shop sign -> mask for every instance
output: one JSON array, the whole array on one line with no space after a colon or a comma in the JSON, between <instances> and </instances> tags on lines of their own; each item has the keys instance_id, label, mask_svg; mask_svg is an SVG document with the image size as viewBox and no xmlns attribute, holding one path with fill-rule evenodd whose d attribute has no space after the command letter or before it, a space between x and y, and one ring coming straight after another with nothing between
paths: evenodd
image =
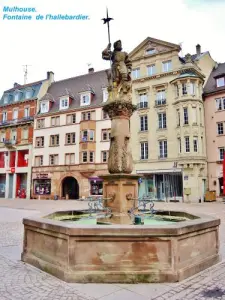
<instances>
[{"instance_id":1,"label":"shop sign","mask_svg":"<svg viewBox=\"0 0 225 300\"><path fill-rule=\"evenodd\" d=\"M49 174L41 173L39 174L35 174L34 177L36 179L48 179L49 178Z\"/></svg>"},{"instance_id":2,"label":"shop sign","mask_svg":"<svg viewBox=\"0 0 225 300\"><path fill-rule=\"evenodd\" d=\"M10 171L12 172L10 173L15 173L15 167L11 167Z\"/></svg>"}]
</instances>

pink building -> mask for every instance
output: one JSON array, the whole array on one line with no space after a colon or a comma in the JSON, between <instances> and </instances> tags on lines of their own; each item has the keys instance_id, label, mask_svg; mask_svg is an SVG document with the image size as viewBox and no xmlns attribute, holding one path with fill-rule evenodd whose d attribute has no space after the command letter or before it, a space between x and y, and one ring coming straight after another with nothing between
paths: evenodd
<instances>
[{"instance_id":1,"label":"pink building","mask_svg":"<svg viewBox=\"0 0 225 300\"><path fill-rule=\"evenodd\" d=\"M205 85L204 90L204 99L205 117L206 139L207 158L208 166L208 185L210 191L216 191L217 196L222 195L223 191L223 164L222 164L224 156L225 146L225 63L221 63L216 66L212 71Z\"/></svg>"}]
</instances>

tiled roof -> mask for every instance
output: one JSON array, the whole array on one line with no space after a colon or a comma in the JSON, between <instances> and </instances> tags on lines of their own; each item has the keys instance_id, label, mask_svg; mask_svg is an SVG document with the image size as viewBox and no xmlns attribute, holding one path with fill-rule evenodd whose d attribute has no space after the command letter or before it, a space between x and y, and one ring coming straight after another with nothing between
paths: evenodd
<instances>
[{"instance_id":1,"label":"tiled roof","mask_svg":"<svg viewBox=\"0 0 225 300\"><path fill-rule=\"evenodd\" d=\"M221 91L225 90L225 86L219 87L216 86L216 78L224 75L225 78L225 63L219 63L212 71L204 87L204 94L212 93Z\"/></svg>"},{"instance_id":2,"label":"tiled roof","mask_svg":"<svg viewBox=\"0 0 225 300\"><path fill-rule=\"evenodd\" d=\"M191 55L192 61L198 60L200 58L206 54L210 52L207 51L206 52L202 52L200 55L196 54ZM181 60L185 62L185 57L181 57Z\"/></svg>"},{"instance_id":3,"label":"tiled roof","mask_svg":"<svg viewBox=\"0 0 225 300\"><path fill-rule=\"evenodd\" d=\"M48 113L53 113L59 111L59 96L60 98L64 92L65 94L65 88L72 94L74 98L69 108L70 109L80 108L80 93L87 91L95 92L94 93L90 106L85 106L85 108L96 106L101 104L103 100L103 88L107 86L108 81L107 80L106 70L101 70L103 71L99 71L63 80L52 83L47 92L47 93L51 95L55 101L52 106ZM45 100L45 96L41 99Z\"/></svg>"},{"instance_id":4,"label":"tiled roof","mask_svg":"<svg viewBox=\"0 0 225 300\"><path fill-rule=\"evenodd\" d=\"M35 85L41 84L44 80L40 80L32 83L30 83L23 85L18 84L18 86L12 88L4 91L4 93L14 92L15 90L20 89L25 89L23 88L31 87Z\"/></svg>"}]
</instances>

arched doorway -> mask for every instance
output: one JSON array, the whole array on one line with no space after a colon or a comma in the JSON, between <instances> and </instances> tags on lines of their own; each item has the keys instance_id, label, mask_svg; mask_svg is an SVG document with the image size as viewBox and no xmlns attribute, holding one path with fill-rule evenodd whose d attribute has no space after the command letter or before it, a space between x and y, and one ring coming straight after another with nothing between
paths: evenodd
<instances>
[{"instance_id":1,"label":"arched doorway","mask_svg":"<svg viewBox=\"0 0 225 300\"><path fill-rule=\"evenodd\" d=\"M74 177L68 176L70 177L65 177L62 182L62 197L64 197L66 198L68 194L68 199L79 199L79 186L77 181Z\"/></svg>"}]
</instances>

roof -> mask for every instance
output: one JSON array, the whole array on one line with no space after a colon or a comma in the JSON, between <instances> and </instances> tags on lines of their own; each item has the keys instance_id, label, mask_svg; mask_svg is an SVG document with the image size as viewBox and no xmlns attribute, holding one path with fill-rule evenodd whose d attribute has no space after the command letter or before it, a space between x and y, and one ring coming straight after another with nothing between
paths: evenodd
<instances>
[{"instance_id":1,"label":"roof","mask_svg":"<svg viewBox=\"0 0 225 300\"><path fill-rule=\"evenodd\" d=\"M224 76L225 72L225 63L220 63L215 66L210 75L204 87L204 94L219 92L225 90L225 86L219 87L216 86L216 78L222 76Z\"/></svg>"},{"instance_id":2,"label":"roof","mask_svg":"<svg viewBox=\"0 0 225 300\"><path fill-rule=\"evenodd\" d=\"M4 92L1 99L0 100L0 107L2 106L6 106L10 104L23 102L28 100L37 99L37 97L43 81L39 81L31 83L24 85L17 85L13 88L5 91ZM26 96L26 93L29 89L31 93L28 99ZM19 92L18 100L15 100L15 95ZM5 101L5 96L7 100L7 102L5 102Z\"/></svg>"},{"instance_id":3,"label":"roof","mask_svg":"<svg viewBox=\"0 0 225 300\"><path fill-rule=\"evenodd\" d=\"M196 54L191 55L191 57L192 61L196 61L197 60L206 54L210 52L208 51L204 52L203 51L200 55ZM186 61L185 57L180 57L181 61L185 62Z\"/></svg>"},{"instance_id":4,"label":"roof","mask_svg":"<svg viewBox=\"0 0 225 300\"><path fill-rule=\"evenodd\" d=\"M48 90L46 95L48 95L46 99L46 96L42 97L42 100L53 99L54 99L54 102L47 114L57 112L59 111L59 99L64 92L65 95L65 90L69 91L69 93L73 95L73 99L70 105L69 109L75 109L80 107L80 93L87 91L94 92L90 107L89 105L84 107L86 108L99 105L103 102L103 91L102 89L108 85L107 75L106 74L106 70L101 70L103 71L99 71L91 73L58 81L52 83Z\"/></svg>"}]
</instances>

